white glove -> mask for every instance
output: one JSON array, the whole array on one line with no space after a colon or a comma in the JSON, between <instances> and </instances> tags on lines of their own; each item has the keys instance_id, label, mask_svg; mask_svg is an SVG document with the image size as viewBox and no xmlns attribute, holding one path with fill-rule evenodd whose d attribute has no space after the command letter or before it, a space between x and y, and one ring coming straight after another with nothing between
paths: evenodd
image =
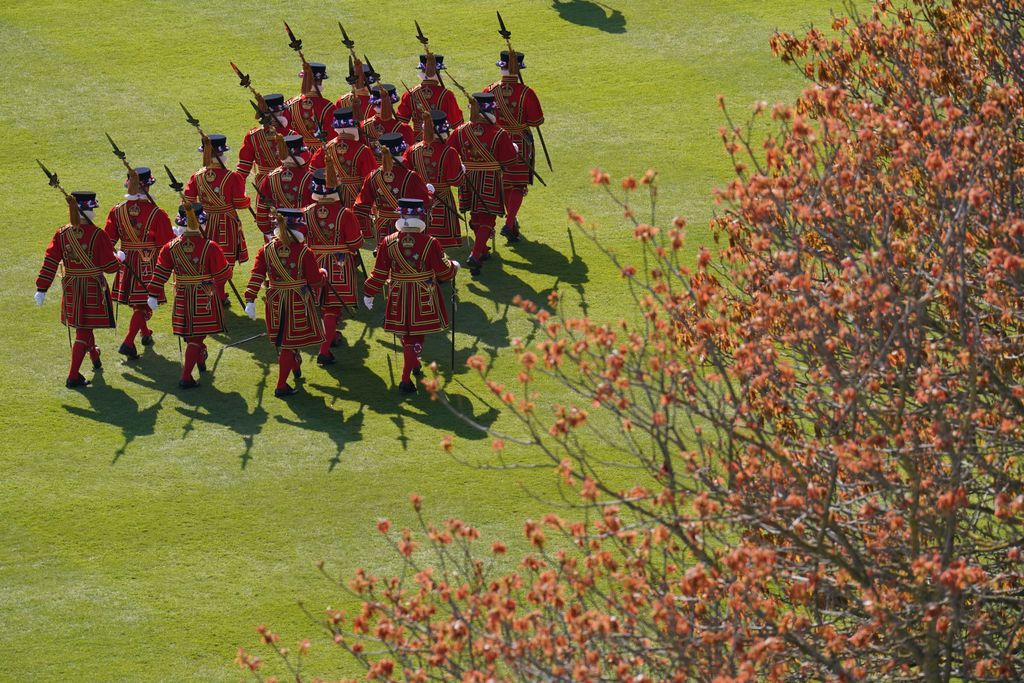
<instances>
[{"instance_id":1,"label":"white glove","mask_svg":"<svg viewBox=\"0 0 1024 683\"><path fill-rule=\"evenodd\" d=\"M126 258L126 254L121 250L118 250L115 254L115 256L119 262L124 262Z\"/></svg>"},{"instance_id":2,"label":"white glove","mask_svg":"<svg viewBox=\"0 0 1024 683\"><path fill-rule=\"evenodd\" d=\"M517 143L513 143L513 146L517 154L519 153L520 149Z\"/></svg>"},{"instance_id":3,"label":"white glove","mask_svg":"<svg viewBox=\"0 0 1024 683\"><path fill-rule=\"evenodd\" d=\"M430 194L434 194L435 192L435 188L432 183L427 183L426 186L427 189Z\"/></svg>"},{"instance_id":4,"label":"white glove","mask_svg":"<svg viewBox=\"0 0 1024 683\"><path fill-rule=\"evenodd\" d=\"M461 268L461 264L457 260L451 259L450 261L453 267L457 270Z\"/></svg>"},{"instance_id":5,"label":"white glove","mask_svg":"<svg viewBox=\"0 0 1024 683\"><path fill-rule=\"evenodd\" d=\"M363 299L364 304L367 310L372 310L374 303L374 298L372 297L364 296Z\"/></svg>"},{"instance_id":6,"label":"white glove","mask_svg":"<svg viewBox=\"0 0 1024 683\"><path fill-rule=\"evenodd\" d=\"M172 228L173 233L178 237L184 234L186 228L184 227L175 225Z\"/></svg>"},{"instance_id":7,"label":"white glove","mask_svg":"<svg viewBox=\"0 0 1024 683\"><path fill-rule=\"evenodd\" d=\"M465 163L461 164L461 169L464 174L467 170L465 164L463 164Z\"/></svg>"},{"instance_id":8,"label":"white glove","mask_svg":"<svg viewBox=\"0 0 1024 683\"><path fill-rule=\"evenodd\" d=\"M244 310L246 315L252 320L256 320L256 307L254 301L250 301L246 303Z\"/></svg>"},{"instance_id":9,"label":"white glove","mask_svg":"<svg viewBox=\"0 0 1024 683\"><path fill-rule=\"evenodd\" d=\"M37 291L34 296L34 299L37 306L43 305L46 296L46 292L42 291Z\"/></svg>"},{"instance_id":10,"label":"white glove","mask_svg":"<svg viewBox=\"0 0 1024 683\"><path fill-rule=\"evenodd\" d=\"M159 302L157 298L150 295L147 299L147 305L152 311L156 311L159 305Z\"/></svg>"}]
</instances>

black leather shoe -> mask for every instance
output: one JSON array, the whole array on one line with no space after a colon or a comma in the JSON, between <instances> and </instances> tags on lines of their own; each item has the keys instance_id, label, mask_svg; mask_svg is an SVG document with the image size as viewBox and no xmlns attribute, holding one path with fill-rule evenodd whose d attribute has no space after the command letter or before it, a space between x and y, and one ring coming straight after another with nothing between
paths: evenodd
<instances>
[{"instance_id":1,"label":"black leather shoe","mask_svg":"<svg viewBox=\"0 0 1024 683\"><path fill-rule=\"evenodd\" d=\"M83 387L89 385L90 381L80 374L74 378L67 378L66 383L66 387L70 389L71 388Z\"/></svg>"},{"instance_id":2,"label":"black leather shoe","mask_svg":"<svg viewBox=\"0 0 1024 683\"><path fill-rule=\"evenodd\" d=\"M473 256L469 256L471 257L467 258L466 265L469 267L471 275L475 277L480 275L481 271L481 262Z\"/></svg>"},{"instance_id":3,"label":"black leather shoe","mask_svg":"<svg viewBox=\"0 0 1024 683\"><path fill-rule=\"evenodd\" d=\"M133 360L139 358L138 352L134 344L130 345L123 342L118 349L118 353L123 355L129 360Z\"/></svg>"},{"instance_id":4,"label":"black leather shoe","mask_svg":"<svg viewBox=\"0 0 1024 683\"><path fill-rule=\"evenodd\" d=\"M402 381L399 385L399 389L400 393L405 394L411 394L416 393L417 389L415 384L411 381Z\"/></svg>"},{"instance_id":5,"label":"black leather shoe","mask_svg":"<svg viewBox=\"0 0 1024 683\"><path fill-rule=\"evenodd\" d=\"M317 354L317 365L324 366L331 365L336 363L336 359L332 352L325 354Z\"/></svg>"},{"instance_id":6,"label":"black leather shoe","mask_svg":"<svg viewBox=\"0 0 1024 683\"><path fill-rule=\"evenodd\" d=\"M94 371L102 370L102 363L99 350L97 347L96 352L96 358L92 360L92 364Z\"/></svg>"},{"instance_id":7,"label":"black leather shoe","mask_svg":"<svg viewBox=\"0 0 1024 683\"><path fill-rule=\"evenodd\" d=\"M297 394L298 390L290 385L286 385L285 388L275 388L274 393L275 397L281 398Z\"/></svg>"},{"instance_id":8,"label":"black leather shoe","mask_svg":"<svg viewBox=\"0 0 1024 683\"><path fill-rule=\"evenodd\" d=\"M501 229L499 234L504 237L510 240L515 237L515 233L512 228L510 228L506 223Z\"/></svg>"},{"instance_id":9,"label":"black leather shoe","mask_svg":"<svg viewBox=\"0 0 1024 683\"><path fill-rule=\"evenodd\" d=\"M143 346L151 346L154 344L153 335L142 335L140 341Z\"/></svg>"},{"instance_id":10,"label":"black leather shoe","mask_svg":"<svg viewBox=\"0 0 1024 683\"><path fill-rule=\"evenodd\" d=\"M179 380L179 387L183 389L191 389L199 387L200 383L196 380L191 378Z\"/></svg>"}]
</instances>

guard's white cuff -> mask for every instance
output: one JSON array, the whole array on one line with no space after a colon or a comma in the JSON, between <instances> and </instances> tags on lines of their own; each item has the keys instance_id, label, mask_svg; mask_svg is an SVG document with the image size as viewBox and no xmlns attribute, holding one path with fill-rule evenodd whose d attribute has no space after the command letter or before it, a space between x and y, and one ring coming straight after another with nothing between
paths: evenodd
<instances>
[{"instance_id":1,"label":"guard's white cuff","mask_svg":"<svg viewBox=\"0 0 1024 683\"><path fill-rule=\"evenodd\" d=\"M147 299L147 305L152 311L156 311L159 305L159 302L157 298L150 295Z\"/></svg>"}]
</instances>

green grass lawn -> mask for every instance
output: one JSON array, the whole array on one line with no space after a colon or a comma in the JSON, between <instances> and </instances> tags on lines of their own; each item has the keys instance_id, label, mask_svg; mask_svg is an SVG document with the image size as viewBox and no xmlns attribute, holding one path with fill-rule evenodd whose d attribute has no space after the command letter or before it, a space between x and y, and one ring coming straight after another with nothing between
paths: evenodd
<instances>
[{"instance_id":1,"label":"green grass lawn","mask_svg":"<svg viewBox=\"0 0 1024 683\"><path fill-rule=\"evenodd\" d=\"M497 77L494 61L501 47L491 4L472 1L383 3L189 2L60 2L11 0L0 9L0 40L5 102L0 111L5 143L0 154L0 210L5 228L0 293L4 314L0 478L0 680L238 680L233 651L255 642L254 625L267 621L293 643L316 632L295 604L300 599L315 611L342 600L313 567L321 559L343 576L361 565L383 573L394 564L373 527L380 516L409 522L407 495L416 490L434 518L461 517L480 527L487 538L517 539L522 520L545 509L533 496L551 494L556 479L546 470L491 472L460 467L437 448L442 435L454 434L461 453L487 457L489 441L422 395L402 401L393 385L402 361L381 329L381 307L345 323L338 365L323 371L307 359L303 394L285 403L272 397L277 363L266 339L221 351L221 345L264 329L231 309L228 334L210 343L213 378L197 391L178 392L179 357L166 306L152 320L158 343L130 366L115 353L123 330L97 332L106 366L86 391L66 391L67 337L59 323L56 287L41 310L33 305L34 280L47 242L67 212L34 163L37 157L60 175L67 188L97 190L104 214L121 197L123 172L102 135L109 131L136 164L160 169L165 162L183 178L198 166L197 137L177 107L183 101L210 132L226 132L235 151L253 117L228 63L234 59L262 92L298 90L297 59L287 46L281 19L290 21L310 58L329 63L328 97L345 88L338 19L388 82L415 81L415 17L461 83L476 90ZM564 211L572 206L598 225L607 244L622 251L633 248L615 208L589 185L587 170L600 165L614 175L660 170L662 218L687 215L693 248L706 239L712 189L730 176L718 139L718 93L744 112L754 100L791 98L802 85L797 75L771 58L767 41L774 28L797 29L829 19L828 3L803 0L618 1L619 15L592 2L516 2L501 8L547 113L544 131L556 171L539 166L550 187L532 190L520 216L528 240L514 249L501 248L480 282L462 279L453 399L483 424L510 428L461 364L474 352L493 359L492 378L512 382L515 371L508 340L529 334L529 321L510 302L515 294L539 300L558 288L572 306L600 319L628 315L620 279L598 251L578 237L571 252ZM338 651L315 639L312 659L323 674L357 673ZM424 356L448 364L447 337L429 339ZM161 170L154 195L168 210L176 206ZM246 229L254 253L260 237L247 218ZM568 400L551 390L544 401ZM242 286L249 263L234 278Z\"/></svg>"}]
</instances>

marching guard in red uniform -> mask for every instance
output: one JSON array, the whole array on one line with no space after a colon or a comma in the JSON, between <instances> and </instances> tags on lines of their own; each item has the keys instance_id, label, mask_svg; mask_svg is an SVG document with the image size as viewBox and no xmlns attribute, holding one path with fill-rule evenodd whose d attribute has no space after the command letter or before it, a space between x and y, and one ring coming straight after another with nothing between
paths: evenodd
<instances>
[{"instance_id":1,"label":"marching guard in red uniform","mask_svg":"<svg viewBox=\"0 0 1024 683\"><path fill-rule=\"evenodd\" d=\"M456 127L463 122L463 114L454 94L441 83L439 72L444 69L443 55L431 53L420 56L418 70L421 83L402 94L396 113L398 119L411 125L418 141L422 139L422 129L424 118L437 109L446 115L449 126Z\"/></svg>"},{"instance_id":2,"label":"marching guard in red uniform","mask_svg":"<svg viewBox=\"0 0 1024 683\"><path fill-rule=\"evenodd\" d=\"M163 246L158 256L148 287L148 307L154 311L165 299L165 284L174 273L174 300L172 312L172 331L187 342L179 385L183 390L200 386L192 373L197 366L201 373L206 371L205 362L207 355L205 340L207 335L221 333L226 329L219 295L232 271L219 244L203 236L200 225L209 222L201 204L192 204L179 208L176 224L184 229L180 235Z\"/></svg>"},{"instance_id":3,"label":"marching guard in red uniform","mask_svg":"<svg viewBox=\"0 0 1024 683\"><path fill-rule=\"evenodd\" d=\"M220 246L230 267L248 261L248 250L238 213L251 205L245 190L245 180L241 174L227 168L224 153L229 150L225 136L214 134L207 137L203 143L203 167L191 176L184 190L186 202L201 204L207 216L206 235ZM229 299L225 292L225 284L230 275L217 283L219 299L224 306L229 306Z\"/></svg>"},{"instance_id":4,"label":"marching guard in red uniform","mask_svg":"<svg viewBox=\"0 0 1024 683\"><path fill-rule=\"evenodd\" d=\"M94 330L100 328L113 328L115 324L110 295L104 274L118 271L119 263L108 237L91 222L98 204L95 192L79 191L72 193L68 200L70 222L58 229L46 249L42 266L36 281L35 303L41 306L59 268L63 264L62 283L61 322L70 328L75 328L75 339L72 347L69 373L66 382L68 388L84 386L90 383L79 371L86 353L90 355L94 370L101 369L100 352L95 342Z\"/></svg>"},{"instance_id":5,"label":"marching guard in red uniform","mask_svg":"<svg viewBox=\"0 0 1024 683\"><path fill-rule=\"evenodd\" d=\"M433 203L428 215L426 233L433 237L446 249L461 245L463 240L461 230L460 219L450 187L460 187L464 180L464 170L457 149L446 144L450 131L446 113L436 110L424 118L423 129L423 141L409 148L405 153L405 163L433 188Z\"/></svg>"},{"instance_id":6,"label":"marching guard in red uniform","mask_svg":"<svg viewBox=\"0 0 1024 683\"><path fill-rule=\"evenodd\" d=\"M152 332L147 323L153 313L147 305L148 291L147 284L152 274L154 262L161 248L174 237L170 220L165 211L150 200L148 190L155 182L150 169L145 167L137 167L130 172L126 183L128 192L123 201L111 208L106 220L104 231L114 246L120 242L120 250L115 254L122 263L113 282L113 301L130 306L133 312L127 333L118 351L128 359L135 359L139 357L135 342L136 336L141 332L141 343L145 346L152 344Z\"/></svg>"},{"instance_id":7,"label":"marching guard in red uniform","mask_svg":"<svg viewBox=\"0 0 1024 683\"><path fill-rule=\"evenodd\" d=\"M470 212L470 225L476 237L467 263L473 276L480 275L483 260L489 259L489 248L486 243L493 233L497 217L505 214L502 176L504 169L511 167L518 155L511 137L507 132L495 123L495 96L490 93L475 93L471 102L471 120L465 123L452 133L447 144L458 151L466 171L466 177L460 188L459 199L462 210Z\"/></svg>"},{"instance_id":8,"label":"marching guard in red uniform","mask_svg":"<svg viewBox=\"0 0 1024 683\"><path fill-rule=\"evenodd\" d=\"M395 133L400 134L407 145L415 143L415 134L411 126L395 117L393 105L398 102L395 86L391 84L378 84L371 87L371 103L374 113L360 124L364 138L379 158L381 152L379 141L384 134ZM386 97L381 95L386 92Z\"/></svg>"},{"instance_id":9,"label":"marching guard in red uniform","mask_svg":"<svg viewBox=\"0 0 1024 683\"><path fill-rule=\"evenodd\" d=\"M346 78L347 83L352 87L351 91L342 95L335 103L335 109L351 108L357 121L361 121L373 114L370 102L370 87L378 82L379 75L374 72L370 66L361 62L354 62L350 57L349 64L349 74ZM360 69L362 76L361 80L355 73L356 68Z\"/></svg>"},{"instance_id":10,"label":"marching guard in red uniform","mask_svg":"<svg viewBox=\"0 0 1024 683\"><path fill-rule=\"evenodd\" d=\"M380 142L382 150L381 165L366 178L355 203L354 210L365 238L374 238L375 250L389 233L394 230L394 223L400 216L398 209L398 199L404 197L420 199L429 206L431 189L418 174L398 162L407 148L404 138L398 132L382 135Z\"/></svg>"},{"instance_id":11,"label":"marching guard in red uniform","mask_svg":"<svg viewBox=\"0 0 1024 683\"><path fill-rule=\"evenodd\" d=\"M275 218L278 224L273 239L259 249L245 294L246 303L245 312L252 319L256 318L255 300L264 282L269 279L269 287L265 296L265 313L268 336L279 350L279 376L274 396L283 397L295 394L297 390L287 383L290 375L301 378L300 358L297 349L310 345L320 345L324 340L324 331L314 297L319 295L315 290L324 283L326 272L319 268L314 253L304 245L305 229L302 210L282 207Z\"/></svg>"},{"instance_id":12,"label":"marching guard in red uniform","mask_svg":"<svg viewBox=\"0 0 1024 683\"><path fill-rule=\"evenodd\" d=\"M386 238L378 251L373 271L364 286L364 305L372 310L375 296L386 283L390 283L386 304L384 329L402 336L404 362L399 391L407 394L417 391L410 375L422 376L420 356L425 335L445 330L450 322L440 289L440 282L453 279L459 266L458 262L449 260L438 241L426 234L424 220L426 209L422 200L402 197L399 201L401 218L397 223L397 231Z\"/></svg>"},{"instance_id":13,"label":"marching guard in red uniform","mask_svg":"<svg viewBox=\"0 0 1024 683\"><path fill-rule=\"evenodd\" d=\"M531 171L535 163L535 143L530 127L538 127L544 123L544 115L538 97L533 89L519 82L519 70L525 68L523 53L516 51L516 60L510 62L508 50L503 50L496 65L501 69L502 79L486 87L484 91L495 94L497 123L507 131L518 148L517 160L504 170L502 176L506 218L500 234L507 238L510 244L520 241L520 230L517 214L529 187L533 182Z\"/></svg>"},{"instance_id":14,"label":"marching guard in red uniform","mask_svg":"<svg viewBox=\"0 0 1024 683\"><path fill-rule=\"evenodd\" d=\"M360 139L358 123L352 108L344 107L335 110L333 123L337 138L330 141L314 154L309 164L314 170L324 169L329 160L337 177L337 186L342 205L352 208L366 178L377 168L378 162L371 148Z\"/></svg>"},{"instance_id":15,"label":"marching guard in red uniform","mask_svg":"<svg viewBox=\"0 0 1024 683\"><path fill-rule=\"evenodd\" d=\"M288 116L292 129L303 136L305 146L314 151L322 145L318 135L321 131L331 140L335 135L331 125L335 105L322 95L323 80L327 80L326 64L313 62L303 65L301 92L300 95L288 101Z\"/></svg>"},{"instance_id":16,"label":"marching guard in red uniform","mask_svg":"<svg viewBox=\"0 0 1024 683\"><path fill-rule=\"evenodd\" d=\"M346 208L340 198L338 184L332 165L314 172L312 191L313 203L303 209L306 226L306 245L316 257L320 269L326 272L329 285L324 287L320 304L324 326L324 338L316 360L320 366L333 364L336 360L330 348L337 344L337 329L343 306L355 307L357 301L356 264L363 239L358 223L351 208Z\"/></svg>"},{"instance_id":17,"label":"marching guard in red uniform","mask_svg":"<svg viewBox=\"0 0 1024 683\"><path fill-rule=\"evenodd\" d=\"M286 137L278 137L279 166L267 175L260 184L257 199L256 219L258 228L262 231L266 240L271 240L275 227L275 222L271 209L285 207L299 209L309 204L312 200L311 193L312 171L309 167L305 155L308 151L300 134ZM273 202L273 208L268 202Z\"/></svg>"},{"instance_id":18,"label":"marching guard in red uniform","mask_svg":"<svg viewBox=\"0 0 1024 683\"><path fill-rule=\"evenodd\" d=\"M263 111L269 111L274 120L272 124L267 122L251 129L245 134L239 153L239 160L236 170L246 180L255 165L255 170L252 181L258 186L264 177L280 164L276 139L278 135L285 136L297 134L291 128L287 115L288 111L282 94L274 93L263 96L258 103Z\"/></svg>"}]
</instances>

